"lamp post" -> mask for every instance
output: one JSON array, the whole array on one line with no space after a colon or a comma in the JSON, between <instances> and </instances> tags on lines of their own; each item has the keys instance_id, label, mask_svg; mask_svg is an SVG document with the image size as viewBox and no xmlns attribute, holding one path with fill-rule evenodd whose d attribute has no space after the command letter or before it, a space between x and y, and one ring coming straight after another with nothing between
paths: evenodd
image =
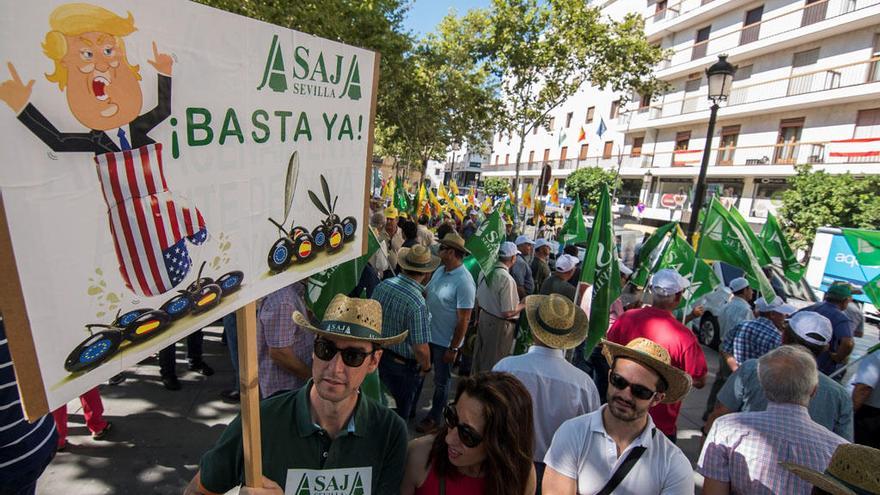
<instances>
[{"instance_id":1,"label":"lamp post","mask_svg":"<svg viewBox=\"0 0 880 495\"><path fill-rule=\"evenodd\" d=\"M718 61L706 70L708 81L708 98L712 103L708 125L706 141L703 152L700 171L693 200L691 206L691 214L687 234L688 241L692 243L705 193L705 182L718 109L721 101L726 101L730 93L732 81L737 68L727 61L727 54L718 56Z\"/></svg>"}]
</instances>

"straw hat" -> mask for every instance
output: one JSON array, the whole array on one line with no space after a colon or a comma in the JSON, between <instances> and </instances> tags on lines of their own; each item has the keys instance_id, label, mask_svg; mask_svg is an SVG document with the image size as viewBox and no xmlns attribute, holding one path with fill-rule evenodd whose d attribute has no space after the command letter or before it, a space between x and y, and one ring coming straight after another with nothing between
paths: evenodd
<instances>
[{"instance_id":1,"label":"straw hat","mask_svg":"<svg viewBox=\"0 0 880 495\"><path fill-rule=\"evenodd\" d=\"M603 339L603 352L609 364L613 363L614 359L620 357L630 359L650 368L663 377L668 386L662 403L674 403L679 401L689 392L691 385L691 377L683 371L671 365L671 361L668 351L660 345L646 338L636 338L629 342L626 347Z\"/></svg>"},{"instance_id":2,"label":"straw hat","mask_svg":"<svg viewBox=\"0 0 880 495\"><path fill-rule=\"evenodd\" d=\"M370 342L381 345L389 345L399 343L406 338L408 331L404 331L399 335L388 337L382 337L382 307L378 301L371 299L350 298L342 294L337 294L329 303L319 327L315 327L307 317L298 311L294 311L292 318L296 324L320 336L341 337L349 339Z\"/></svg>"},{"instance_id":3,"label":"straw hat","mask_svg":"<svg viewBox=\"0 0 880 495\"><path fill-rule=\"evenodd\" d=\"M450 247L459 251L467 255L471 254L470 250L465 247L465 240L461 236L453 232L448 234L444 238L439 241L439 244L445 246Z\"/></svg>"},{"instance_id":4,"label":"straw hat","mask_svg":"<svg viewBox=\"0 0 880 495\"><path fill-rule=\"evenodd\" d=\"M431 273L440 265L440 258L431 254L430 250L422 245L416 245L411 248L401 248L398 252L398 265L404 270L413 271L423 273Z\"/></svg>"},{"instance_id":5,"label":"straw hat","mask_svg":"<svg viewBox=\"0 0 880 495\"><path fill-rule=\"evenodd\" d=\"M825 472L821 473L805 466L785 462L779 463L787 470L815 486L834 495L854 495L874 493L880 493L880 450L859 444L841 444L836 449Z\"/></svg>"},{"instance_id":6,"label":"straw hat","mask_svg":"<svg viewBox=\"0 0 880 495\"><path fill-rule=\"evenodd\" d=\"M587 334L588 317L582 309L574 305L570 299L558 294L549 295L530 295L525 298L525 310L529 325L533 334L544 343L553 348L560 349L568 349L573 348L583 342Z\"/></svg>"}]
</instances>

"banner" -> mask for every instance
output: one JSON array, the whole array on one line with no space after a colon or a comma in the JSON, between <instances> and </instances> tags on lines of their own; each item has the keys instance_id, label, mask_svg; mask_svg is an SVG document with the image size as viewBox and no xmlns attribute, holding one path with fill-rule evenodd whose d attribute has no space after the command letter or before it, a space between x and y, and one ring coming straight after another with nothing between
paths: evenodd
<instances>
[{"instance_id":1,"label":"banner","mask_svg":"<svg viewBox=\"0 0 880 495\"><path fill-rule=\"evenodd\" d=\"M576 196L574 204L559 233L559 237L563 245L583 243L587 241L587 233L583 217L583 213L579 198Z\"/></svg>"},{"instance_id":2,"label":"banner","mask_svg":"<svg viewBox=\"0 0 880 495\"><path fill-rule=\"evenodd\" d=\"M465 246L471 253L465 260L465 264L473 276L475 283L479 281L479 271L488 274L497 261L500 245L504 240L505 228L499 213L496 209L481 223L475 234L466 241ZM473 262L467 259L472 258Z\"/></svg>"},{"instance_id":3,"label":"banner","mask_svg":"<svg viewBox=\"0 0 880 495\"><path fill-rule=\"evenodd\" d=\"M127 1L108 0L95 3L3 2L0 89L0 188L4 217L0 225L10 236L3 250L0 302L27 415L32 418L63 404L146 357L252 301L310 275L360 256L367 246L365 233L378 54L181 0Z\"/></svg>"},{"instance_id":4,"label":"banner","mask_svg":"<svg viewBox=\"0 0 880 495\"><path fill-rule=\"evenodd\" d=\"M609 192L603 183L599 203L588 243L588 249L585 256L580 282L592 285L592 301L590 308L588 335L584 345L584 356L589 356L593 348L605 335L609 325L610 306L621 294L619 266L616 251ZM583 290L584 285L580 284L579 292Z\"/></svg>"},{"instance_id":5,"label":"banner","mask_svg":"<svg viewBox=\"0 0 880 495\"><path fill-rule=\"evenodd\" d=\"M792 249L786 239L777 219L772 213L768 212L768 216L759 236L769 256L782 267L786 277L794 282L799 282L803 277L805 273L805 268L798 262Z\"/></svg>"},{"instance_id":6,"label":"banner","mask_svg":"<svg viewBox=\"0 0 880 495\"><path fill-rule=\"evenodd\" d=\"M631 282L638 287L642 288L646 285L650 275L657 270L656 265L662 257L670 232L676 232L677 222L670 222L660 227L643 243L639 253L639 261L637 270L631 279Z\"/></svg>"},{"instance_id":7,"label":"banner","mask_svg":"<svg viewBox=\"0 0 880 495\"><path fill-rule=\"evenodd\" d=\"M841 230L847 242L860 265L871 266L880 266L880 231L873 230L853 229L846 228Z\"/></svg>"},{"instance_id":8,"label":"banner","mask_svg":"<svg viewBox=\"0 0 880 495\"><path fill-rule=\"evenodd\" d=\"M710 202L704 223L701 228L699 244L697 255L701 258L726 262L745 271L745 276L753 287L757 287L768 302L772 302L776 296L756 257L749 246L748 242L727 210L717 199L713 198Z\"/></svg>"}]
</instances>

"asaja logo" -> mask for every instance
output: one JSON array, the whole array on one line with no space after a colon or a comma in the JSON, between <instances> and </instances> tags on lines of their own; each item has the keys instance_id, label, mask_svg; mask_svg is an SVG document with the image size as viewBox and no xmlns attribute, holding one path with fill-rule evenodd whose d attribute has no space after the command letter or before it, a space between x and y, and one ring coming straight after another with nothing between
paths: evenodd
<instances>
[{"instance_id":1,"label":"asaja logo","mask_svg":"<svg viewBox=\"0 0 880 495\"><path fill-rule=\"evenodd\" d=\"M286 493L294 495L371 495L371 467L324 470L304 470L294 469L288 470Z\"/></svg>"},{"instance_id":2,"label":"asaja logo","mask_svg":"<svg viewBox=\"0 0 880 495\"><path fill-rule=\"evenodd\" d=\"M273 35L261 81L256 90L261 90L267 86L275 92L291 92L298 95L328 98L342 98L347 97L353 100L359 100L361 96L360 76L357 55L353 53L349 58L344 54L331 54L326 56L323 51L303 46L294 46L285 60L285 52L280 45L278 35ZM291 54L293 63L289 64Z\"/></svg>"}]
</instances>

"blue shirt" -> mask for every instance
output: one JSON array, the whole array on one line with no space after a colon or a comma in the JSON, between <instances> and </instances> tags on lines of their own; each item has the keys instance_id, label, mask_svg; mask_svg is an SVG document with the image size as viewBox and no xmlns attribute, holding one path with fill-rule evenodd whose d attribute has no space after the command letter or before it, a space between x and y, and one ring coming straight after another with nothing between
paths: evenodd
<instances>
[{"instance_id":1,"label":"blue shirt","mask_svg":"<svg viewBox=\"0 0 880 495\"><path fill-rule=\"evenodd\" d=\"M808 409L810 417L817 423L849 441L853 441L853 417L852 402L846 388L820 372L816 395L811 399ZM768 403L758 377L758 359L753 359L744 362L729 378L719 392L717 398L727 409L735 412L762 411L766 410Z\"/></svg>"},{"instance_id":2,"label":"blue shirt","mask_svg":"<svg viewBox=\"0 0 880 495\"><path fill-rule=\"evenodd\" d=\"M49 415L45 415L32 424L24 418L12 361L2 320L0 320L0 486L17 481L33 481L19 479L21 474L44 467L54 453L57 443L57 435L53 418Z\"/></svg>"},{"instance_id":3,"label":"blue shirt","mask_svg":"<svg viewBox=\"0 0 880 495\"><path fill-rule=\"evenodd\" d=\"M834 305L828 302L819 302L801 310L815 312L829 319L832 323L833 335L828 349L817 357L817 363L819 371L827 375L832 373L837 369L843 365L835 362L831 358L831 353L836 351L842 338L853 338L852 326L849 318Z\"/></svg>"},{"instance_id":4,"label":"blue shirt","mask_svg":"<svg viewBox=\"0 0 880 495\"><path fill-rule=\"evenodd\" d=\"M421 285L403 274L383 281L374 290L372 298L378 301L382 305L383 323L382 331L384 337L391 337L409 331L406 339L402 342L388 347L388 349L408 359L415 359L415 354L412 346L419 344L428 344L430 336L430 318L422 292L423 289Z\"/></svg>"},{"instance_id":5,"label":"blue shirt","mask_svg":"<svg viewBox=\"0 0 880 495\"><path fill-rule=\"evenodd\" d=\"M735 327L731 353L739 364L751 359L756 359L778 347L782 344L781 334L771 320L763 317L741 323Z\"/></svg>"},{"instance_id":6,"label":"blue shirt","mask_svg":"<svg viewBox=\"0 0 880 495\"><path fill-rule=\"evenodd\" d=\"M431 332L430 343L449 348L458 320L457 309L473 309L475 300L476 286L472 276L463 264L462 265L452 271L448 271L442 266L435 271L426 289L427 297L426 299L428 310L431 315Z\"/></svg>"}]
</instances>

